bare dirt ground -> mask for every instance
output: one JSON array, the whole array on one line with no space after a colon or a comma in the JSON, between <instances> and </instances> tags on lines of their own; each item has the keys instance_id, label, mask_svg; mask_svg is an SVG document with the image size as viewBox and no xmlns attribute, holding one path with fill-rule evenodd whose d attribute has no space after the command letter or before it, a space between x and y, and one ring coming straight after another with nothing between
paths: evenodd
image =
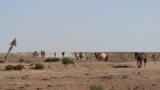
<instances>
[{"instance_id":1,"label":"bare dirt ground","mask_svg":"<svg viewBox=\"0 0 160 90\"><path fill-rule=\"evenodd\" d=\"M19 63L21 62L15 62L17 61L12 62L13 56L12 59L11 59L4 63L0 63L0 90L90 90L90 86L94 84L101 85L104 87L104 90L160 90L160 62L157 62L157 64L154 64L153 61L149 60L146 67L142 67L141 69L137 68L136 61L136 60L131 61L115 62L96 62L93 60L83 61L79 62L75 62L75 65L70 65L66 66L64 65L60 62L45 62L39 58L33 59L29 62L30 61ZM25 69L20 71L13 70L9 71L5 70L5 66L10 64L10 65L14 65L21 64L25 66ZM44 70L34 70L32 65L31 67L31 63L35 64L35 63L39 62L42 63L46 66ZM33 61L33 60L37 60L38 61ZM115 57L118 58L120 57Z\"/></svg>"}]
</instances>

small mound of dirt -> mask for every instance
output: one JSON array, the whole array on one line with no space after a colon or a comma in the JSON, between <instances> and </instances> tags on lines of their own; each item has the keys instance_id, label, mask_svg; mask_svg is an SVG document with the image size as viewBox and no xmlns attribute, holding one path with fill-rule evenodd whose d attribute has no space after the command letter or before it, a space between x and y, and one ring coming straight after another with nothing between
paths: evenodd
<instances>
[{"instance_id":1,"label":"small mound of dirt","mask_svg":"<svg viewBox=\"0 0 160 90\"><path fill-rule=\"evenodd\" d=\"M127 65L117 65L113 66L113 68L133 68L133 66Z\"/></svg>"}]
</instances>

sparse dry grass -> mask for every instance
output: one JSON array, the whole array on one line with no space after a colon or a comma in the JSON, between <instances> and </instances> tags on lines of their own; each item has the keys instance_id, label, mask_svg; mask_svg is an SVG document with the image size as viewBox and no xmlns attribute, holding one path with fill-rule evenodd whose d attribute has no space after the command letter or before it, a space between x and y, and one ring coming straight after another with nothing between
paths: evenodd
<instances>
[{"instance_id":1,"label":"sparse dry grass","mask_svg":"<svg viewBox=\"0 0 160 90\"><path fill-rule=\"evenodd\" d=\"M48 90L90 90L90 86L93 85L102 85L104 89L105 90L159 90L160 88L160 79L159 75L160 69L160 64L158 61L156 65L151 61L147 62L147 67L142 67L141 69L137 68L136 62L130 54L128 55L121 55L122 57L126 56L127 61L126 62L122 61L122 62L117 61L120 55L116 54L117 55L111 55L110 60L114 59L114 61L112 62L95 62L94 58L90 59L86 61L79 62L75 62L75 66L71 65L67 65L67 66L64 65L60 62L50 63L52 62L44 62L44 59L28 57L21 57L25 59L31 61L28 63L19 63L20 55L18 59L13 58L13 59L10 58L9 61L8 61L4 63L0 63L0 81L4 81L0 83L0 89L3 90L37 90L35 89ZM15 70L7 71L5 70L5 66L8 65L13 65L13 66L17 65L20 64L24 65L25 69L20 71ZM45 68L45 69L41 70L37 70L33 69L36 63L40 63L44 64ZM131 58L132 62L128 62L131 61L127 58ZM93 56L90 54L87 55L91 55L87 57ZM16 60L14 61L10 61L12 60Z\"/></svg>"}]
</instances>

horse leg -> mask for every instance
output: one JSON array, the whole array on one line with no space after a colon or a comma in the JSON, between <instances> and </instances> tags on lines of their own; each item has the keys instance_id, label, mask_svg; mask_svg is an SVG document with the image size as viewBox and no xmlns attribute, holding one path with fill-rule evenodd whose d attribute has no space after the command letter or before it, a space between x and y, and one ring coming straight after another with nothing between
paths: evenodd
<instances>
[{"instance_id":1,"label":"horse leg","mask_svg":"<svg viewBox=\"0 0 160 90\"><path fill-rule=\"evenodd\" d=\"M79 61L79 56L78 57L77 55L76 60Z\"/></svg>"},{"instance_id":2,"label":"horse leg","mask_svg":"<svg viewBox=\"0 0 160 90\"><path fill-rule=\"evenodd\" d=\"M100 56L99 61L102 62L102 58Z\"/></svg>"},{"instance_id":3,"label":"horse leg","mask_svg":"<svg viewBox=\"0 0 160 90\"><path fill-rule=\"evenodd\" d=\"M144 68L146 64L145 60L144 59Z\"/></svg>"},{"instance_id":4,"label":"horse leg","mask_svg":"<svg viewBox=\"0 0 160 90\"><path fill-rule=\"evenodd\" d=\"M80 61L82 61L82 57L80 57Z\"/></svg>"},{"instance_id":5,"label":"horse leg","mask_svg":"<svg viewBox=\"0 0 160 90\"><path fill-rule=\"evenodd\" d=\"M147 60L145 57L144 62L144 68L146 66Z\"/></svg>"},{"instance_id":6,"label":"horse leg","mask_svg":"<svg viewBox=\"0 0 160 90\"><path fill-rule=\"evenodd\" d=\"M106 62L106 60L107 59L103 58L103 62Z\"/></svg>"},{"instance_id":7,"label":"horse leg","mask_svg":"<svg viewBox=\"0 0 160 90\"><path fill-rule=\"evenodd\" d=\"M98 58L98 62L100 62L100 58Z\"/></svg>"},{"instance_id":8,"label":"horse leg","mask_svg":"<svg viewBox=\"0 0 160 90\"><path fill-rule=\"evenodd\" d=\"M106 56L105 61L109 62L108 61L108 56Z\"/></svg>"},{"instance_id":9,"label":"horse leg","mask_svg":"<svg viewBox=\"0 0 160 90\"><path fill-rule=\"evenodd\" d=\"M105 57L104 62L107 62L107 59Z\"/></svg>"},{"instance_id":10,"label":"horse leg","mask_svg":"<svg viewBox=\"0 0 160 90\"><path fill-rule=\"evenodd\" d=\"M141 60L137 60L137 64L138 68L141 68L142 61Z\"/></svg>"},{"instance_id":11,"label":"horse leg","mask_svg":"<svg viewBox=\"0 0 160 90\"><path fill-rule=\"evenodd\" d=\"M76 57L76 61L78 61L77 55Z\"/></svg>"},{"instance_id":12,"label":"horse leg","mask_svg":"<svg viewBox=\"0 0 160 90\"><path fill-rule=\"evenodd\" d=\"M140 60L140 67L138 68L141 68L142 64L142 60Z\"/></svg>"},{"instance_id":13,"label":"horse leg","mask_svg":"<svg viewBox=\"0 0 160 90\"><path fill-rule=\"evenodd\" d=\"M109 57L107 55L106 60L107 58L107 62L109 62Z\"/></svg>"},{"instance_id":14,"label":"horse leg","mask_svg":"<svg viewBox=\"0 0 160 90\"><path fill-rule=\"evenodd\" d=\"M156 65L156 58L154 61Z\"/></svg>"},{"instance_id":15,"label":"horse leg","mask_svg":"<svg viewBox=\"0 0 160 90\"><path fill-rule=\"evenodd\" d=\"M144 66L145 68L146 64L144 61Z\"/></svg>"},{"instance_id":16,"label":"horse leg","mask_svg":"<svg viewBox=\"0 0 160 90\"><path fill-rule=\"evenodd\" d=\"M80 57L78 57L79 62L80 61Z\"/></svg>"},{"instance_id":17,"label":"horse leg","mask_svg":"<svg viewBox=\"0 0 160 90\"><path fill-rule=\"evenodd\" d=\"M137 60L137 65L139 69L139 60Z\"/></svg>"},{"instance_id":18,"label":"horse leg","mask_svg":"<svg viewBox=\"0 0 160 90\"><path fill-rule=\"evenodd\" d=\"M102 62L102 59L100 57L99 61Z\"/></svg>"}]
</instances>

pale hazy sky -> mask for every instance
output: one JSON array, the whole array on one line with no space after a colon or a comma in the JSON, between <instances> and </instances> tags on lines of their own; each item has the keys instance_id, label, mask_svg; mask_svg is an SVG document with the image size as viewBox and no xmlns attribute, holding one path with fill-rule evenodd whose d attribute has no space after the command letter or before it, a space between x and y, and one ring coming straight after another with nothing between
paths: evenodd
<instances>
[{"instance_id":1,"label":"pale hazy sky","mask_svg":"<svg viewBox=\"0 0 160 90\"><path fill-rule=\"evenodd\" d=\"M58 51L64 51L68 52L77 51L104 51L108 52L117 51L160 51L160 0L0 0L0 52L7 52L9 47L9 43L16 37L17 41L17 47L14 47L13 52L31 52L35 50L39 51L42 50L53 52Z\"/></svg>"}]
</instances>

